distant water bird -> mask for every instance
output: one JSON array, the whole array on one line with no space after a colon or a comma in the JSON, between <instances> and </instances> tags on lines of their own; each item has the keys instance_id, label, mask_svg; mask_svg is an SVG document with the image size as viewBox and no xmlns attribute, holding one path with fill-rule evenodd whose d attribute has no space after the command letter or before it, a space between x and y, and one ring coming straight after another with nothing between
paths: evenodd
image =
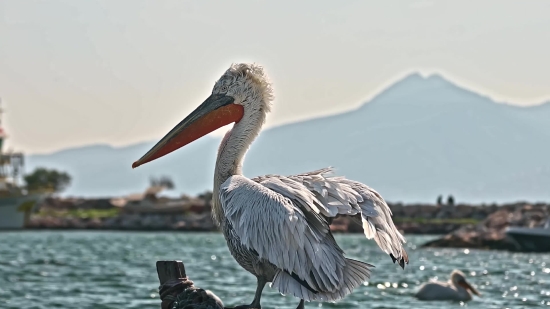
<instances>
[{"instance_id":1,"label":"distant water bird","mask_svg":"<svg viewBox=\"0 0 550 309\"><path fill-rule=\"evenodd\" d=\"M449 282L429 282L423 284L414 296L420 300L440 300L463 301L470 301L472 298L470 292L478 296L482 295L466 281L465 276L461 271L455 270L451 274Z\"/></svg>"},{"instance_id":2,"label":"distant water bird","mask_svg":"<svg viewBox=\"0 0 550 309\"><path fill-rule=\"evenodd\" d=\"M242 175L243 159L250 145L258 135L270 109L273 98L271 85L262 67L254 64L233 64L215 84L211 95L132 166L134 168L172 152L227 124L235 123L231 130L226 133L219 147L215 169L213 195L213 218L220 227L226 240L231 254L243 268L257 277L257 287L254 299L250 305L243 305L235 308L260 308L260 298L266 282L283 294L290 294L301 299L298 308L304 308L304 301L337 301L350 293L369 278L372 265L346 258L331 233L329 225L337 215L360 217L367 239L374 239L381 249L403 268L409 259L403 245L406 241L396 228L391 218L391 211L379 193L364 184L341 177L329 176L331 168L290 176L268 175L250 179ZM328 139L326 147L331 147Z\"/></svg>"}]
</instances>

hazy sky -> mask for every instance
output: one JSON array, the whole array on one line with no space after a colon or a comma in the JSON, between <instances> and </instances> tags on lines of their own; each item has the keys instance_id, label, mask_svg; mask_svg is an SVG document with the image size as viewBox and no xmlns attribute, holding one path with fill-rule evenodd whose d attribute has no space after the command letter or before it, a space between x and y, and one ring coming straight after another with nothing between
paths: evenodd
<instances>
[{"instance_id":1,"label":"hazy sky","mask_svg":"<svg viewBox=\"0 0 550 309\"><path fill-rule=\"evenodd\" d=\"M8 113L3 124L10 135L8 146L31 153L50 152L61 148L96 143L123 145L160 138L209 95L214 82L232 62L253 61L265 66L275 85L276 104L268 126L355 108L393 80L410 71L441 72L449 78L496 98L518 104L538 103L550 97L550 0L510 1L501 0L415 1L341 1L162 1L158 0L54 1L0 0L0 96Z\"/></svg>"}]
</instances>

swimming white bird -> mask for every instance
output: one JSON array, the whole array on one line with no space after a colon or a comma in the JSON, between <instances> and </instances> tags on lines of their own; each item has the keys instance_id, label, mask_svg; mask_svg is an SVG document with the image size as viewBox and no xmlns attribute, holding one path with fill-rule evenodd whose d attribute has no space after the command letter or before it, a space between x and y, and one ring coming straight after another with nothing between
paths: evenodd
<instances>
[{"instance_id":1,"label":"swimming white bird","mask_svg":"<svg viewBox=\"0 0 550 309\"><path fill-rule=\"evenodd\" d=\"M329 225L337 215L354 216L361 219L365 234L368 239L374 239L381 249L403 268L409 259L402 243L406 242L393 223L390 210L383 198L374 190L364 184L341 177L329 176L330 168L291 176L268 175L250 179L242 175L242 164L245 153L260 131L273 100L272 87L262 67L254 64L233 64L215 84L211 95L187 117L177 125L148 152L132 165L133 168L161 157L227 124L236 123L224 137L219 148L215 169L213 195L213 218L222 230L231 254L242 267L257 277L257 287L254 299L250 305L243 305L235 308L261 308L260 299L264 286L268 282L282 294L290 294L301 299L298 308L304 308L304 301L335 301L344 297L369 278L372 265L346 258L330 232Z\"/></svg>"},{"instance_id":2,"label":"swimming white bird","mask_svg":"<svg viewBox=\"0 0 550 309\"><path fill-rule=\"evenodd\" d=\"M469 291L478 296L482 295L466 281L465 276L460 270L455 270L451 273L449 282L431 282L423 284L414 296L420 300L440 300L463 301L468 301L473 299Z\"/></svg>"}]
</instances>

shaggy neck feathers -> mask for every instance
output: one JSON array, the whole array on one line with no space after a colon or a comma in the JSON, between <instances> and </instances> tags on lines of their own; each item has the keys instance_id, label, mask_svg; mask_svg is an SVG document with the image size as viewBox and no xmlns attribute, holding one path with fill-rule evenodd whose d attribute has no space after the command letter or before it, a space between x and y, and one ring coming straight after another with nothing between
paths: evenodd
<instances>
[{"instance_id":1,"label":"shaggy neck feathers","mask_svg":"<svg viewBox=\"0 0 550 309\"><path fill-rule=\"evenodd\" d=\"M242 166L245 155L252 143L259 134L265 120L266 112L260 109L252 112L246 110L243 117L240 122L234 124L233 128L225 134L219 147L215 170L213 196L213 215L216 223L220 224L223 217L223 213L219 199L219 188L228 178L234 175L242 175Z\"/></svg>"}]
</instances>

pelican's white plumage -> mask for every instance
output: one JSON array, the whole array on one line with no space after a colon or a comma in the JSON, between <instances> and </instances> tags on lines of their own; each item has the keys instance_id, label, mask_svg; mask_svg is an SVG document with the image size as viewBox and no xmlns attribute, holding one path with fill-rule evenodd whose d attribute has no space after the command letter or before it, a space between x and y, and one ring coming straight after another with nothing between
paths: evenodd
<instances>
[{"instance_id":1,"label":"pelican's white plumage","mask_svg":"<svg viewBox=\"0 0 550 309\"><path fill-rule=\"evenodd\" d=\"M429 300L434 301L438 300L457 301L469 301L473 298L469 291L479 296L481 296L479 292L467 282L463 273L457 270L455 270L451 273L449 282L439 282L439 281L424 283L414 296L420 300Z\"/></svg>"},{"instance_id":2,"label":"pelican's white plumage","mask_svg":"<svg viewBox=\"0 0 550 309\"><path fill-rule=\"evenodd\" d=\"M262 176L251 180L243 176L237 175L231 177L221 185L220 197L224 213L241 241L247 248L255 251L261 259L266 259L280 270L276 272L272 285L284 294L290 294L308 301L335 301L345 296L369 277L371 265L345 258L343 253L330 234L328 218L332 218L339 214L344 215L362 214L367 233L384 247L388 254L403 256L402 248L390 245L395 242L400 243L402 236L398 233L394 233L390 225L383 223L377 226L378 217L384 217L390 209L383 201L377 198L377 193L364 185L337 177L328 178L323 175L331 170L324 169L305 174L286 177L275 175ZM292 278L292 272L302 279L313 289L319 292L315 294Z\"/></svg>"},{"instance_id":3,"label":"pelican's white plumage","mask_svg":"<svg viewBox=\"0 0 550 309\"><path fill-rule=\"evenodd\" d=\"M360 214L365 235L369 239L374 238L376 242L383 251L396 257L407 256L402 244L406 241L395 226L391 218L391 210L379 193L364 184L341 177L329 176L333 172L331 168L325 168L315 171L291 176L269 175L257 177L252 179L270 189L299 203L307 212L319 213L326 218L333 218L337 215L343 215L354 216Z\"/></svg>"},{"instance_id":4,"label":"pelican's white plumage","mask_svg":"<svg viewBox=\"0 0 550 309\"><path fill-rule=\"evenodd\" d=\"M403 267L409 260L403 245L405 241L393 223L390 210L383 198L376 191L361 183L341 177L330 176L331 168L291 176L269 175L249 179L242 175L242 161L247 150L260 131L273 100L272 87L262 67L252 64L237 64L231 66L216 83L210 97L171 131L145 155L133 164L133 168L160 157L197 139L220 126L233 122L234 126L224 137L219 147L214 177L213 200L213 217L221 227L231 253L239 264L257 277L258 285L253 303L237 308L260 308L260 298L264 286L268 282L281 293L293 295L301 299L298 308L303 308L304 301L336 301L344 297L369 278L372 265L346 258L330 232L330 224L337 215L352 216L361 219L366 238L374 239L380 248Z\"/></svg>"}]
</instances>

